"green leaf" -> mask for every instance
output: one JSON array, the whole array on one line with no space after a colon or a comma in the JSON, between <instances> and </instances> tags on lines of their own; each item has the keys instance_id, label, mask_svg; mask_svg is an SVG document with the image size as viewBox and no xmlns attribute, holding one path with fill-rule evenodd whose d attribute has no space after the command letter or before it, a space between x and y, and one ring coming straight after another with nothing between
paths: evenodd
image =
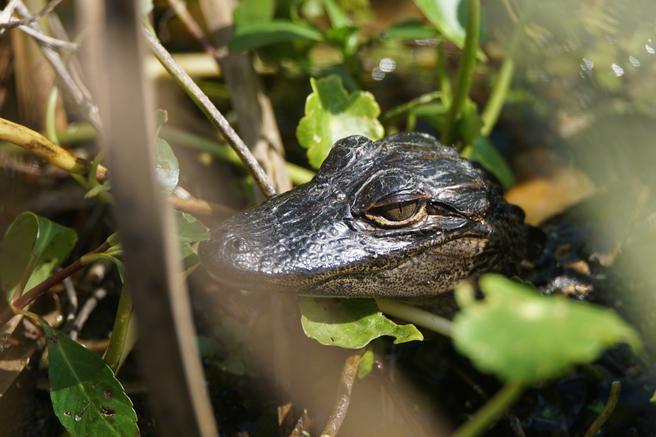
<instances>
[{"instance_id":1,"label":"green leaf","mask_svg":"<svg viewBox=\"0 0 656 437\"><path fill-rule=\"evenodd\" d=\"M168 142L159 137L156 140L157 154L156 174L163 191L168 194L174 190L178 184L180 171L178 160Z\"/></svg>"},{"instance_id":2,"label":"green leaf","mask_svg":"<svg viewBox=\"0 0 656 437\"><path fill-rule=\"evenodd\" d=\"M275 5L273 0L240 0L234 10L234 23L237 28L241 26L270 21L274 14Z\"/></svg>"},{"instance_id":3,"label":"green leaf","mask_svg":"<svg viewBox=\"0 0 656 437\"><path fill-rule=\"evenodd\" d=\"M324 7L333 28L349 27L353 25L352 21L348 16L334 0L324 0Z\"/></svg>"},{"instance_id":4,"label":"green leaf","mask_svg":"<svg viewBox=\"0 0 656 437\"><path fill-rule=\"evenodd\" d=\"M357 51L358 43L358 28L354 26L345 26L347 27L332 28L327 30L325 34L326 39L332 42L339 47L341 47L344 53L348 54L352 54Z\"/></svg>"},{"instance_id":5,"label":"green leaf","mask_svg":"<svg viewBox=\"0 0 656 437\"><path fill-rule=\"evenodd\" d=\"M427 26L422 23L414 21L408 21L394 24L390 27L381 35L381 39L386 40L411 40L434 39L438 36L434 28Z\"/></svg>"},{"instance_id":6,"label":"green leaf","mask_svg":"<svg viewBox=\"0 0 656 437\"><path fill-rule=\"evenodd\" d=\"M177 224L178 240L179 241L181 258L183 261L185 271L189 271L197 267L200 261L197 255L197 246L195 243L209 239L209 229L202 223L190 214L178 211L174 211Z\"/></svg>"},{"instance_id":7,"label":"green leaf","mask_svg":"<svg viewBox=\"0 0 656 437\"><path fill-rule=\"evenodd\" d=\"M471 359L476 366L483 371L493 373L503 380L532 384L561 375L575 365L591 362L599 356L603 350L620 342L626 342L636 349L640 348L640 340L636 332L611 310L558 296L550 297L543 296L530 286L493 274L488 274L481 277L480 284L486 298L481 301L467 299L468 287L459 287L456 293L460 296L458 300L464 307L454 320L453 337L456 348Z\"/></svg>"},{"instance_id":8,"label":"green leaf","mask_svg":"<svg viewBox=\"0 0 656 437\"><path fill-rule=\"evenodd\" d=\"M111 189L111 185L108 180L105 182L94 186L85 193L84 198L87 199L97 197L109 192Z\"/></svg>"},{"instance_id":9,"label":"green leaf","mask_svg":"<svg viewBox=\"0 0 656 437\"><path fill-rule=\"evenodd\" d=\"M312 166L318 168L328 154L334 142L345 137L358 134L366 136L374 140L382 138L384 134L384 130L377 118L380 113L380 109L373 95L368 92L358 91L348 94L338 76L333 75L320 79L310 79L313 92L308 96L305 106L305 115L299 123L296 134L301 146L308 149L307 155Z\"/></svg>"},{"instance_id":10,"label":"green leaf","mask_svg":"<svg viewBox=\"0 0 656 437\"><path fill-rule=\"evenodd\" d=\"M469 99L465 99L457 125L463 144L472 144L476 138L480 135L481 129L483 126L483 122L478 112L478 109L475 103Z\"/></svg>"},{"instance_id":11,"label":"green leaf","mask_svg":"<svg viewBox=\"0 0 656 437\"><path fill-rule=\"evenodd\" d=\"M281 42L286 42L299 40L314 41L323 41L323 34L315 28L308 25L285 20L272 20L267 22L248 24L243 25L236 28L235 34L229 44L229 48L231 52L235 52L254 49Z\"/></svg>"},{"instance_id":12,"label":"green leaf","mask_svg":"<svg viewBox=\"0 0 656 437\"><path fill-rule=\"evenodd\" d=\"M51 399L55 413L62 425L73 437L82 436L138 436L137 418L131 402L120 383L115 377L111 370L100 357L58 331L51 328L46 324L42 324L46 337L47 343L49 367L48 371L51 388Z\"/></svg>"},{"instance_id":13,"label":"green leaf","mask_svg":"<svg viewBox=\"0 0 656 437\"><path fill-rule=\"evenodd\" d=\"M209 239L209 229L192 215L185 212L175 211L177 226L178 237L181 242L197 242L207 240Z\"/></svg>"},{"instance_id":14,"label":"green leaf","mask_svg":"<svg viewBox=\"0 0 656 437\"><path fill-rule=\"evenodd\" d=\"M419 96L405 103L390 109L384 114L383 118L387 120L406 115L409 113L413 113L414 115L418 115L415 111L419 109L424 105L434 102L441 99L441 92L436 91L434 92L430 92ZM440 113L445 114L448 109L441 103L439 103ZM429 116L433 116L435 112L430 112Z\"/></svg>"},{"instance_id":15,"label":"green leaf","mask_svg":"<svg viewBox=\"0 0 656 437\"><path fill-rule=\"evenodd\" d=\"M22 212L12 223L7 230L0 244L0 289L7 299L12 299L18 285L24 280L23 291L28 290L47 278L52 272L68 255L77 241L77 235L73 230L55 223L44 217L39 216L31 212Z\"/></svg>"},{"instance_id":16,"label":"green leaf","mask_svg":"<svg viewBox=\"0 0 656 437\"><path fill-rule=\"evenodd\" d=\"M338 346L343 348L358 349L365 346L374 339L383 336L395 336L395 344L424 339L421 333L413 324L399 325L384 316L379 310L373 299L315 299L305 297L300 302L302 327L306 335L324 345Z\"/></svg>"},{"instance_id":17,"label":"green leaf","mask_svg":"<svg viewBox=\"0 0 656 437\"><path fill-rule=\"evenodd\" d=\"M374 360L375 356L373 350L369 349L364 352L361 358L358 368L358 379L363 379L373 370Z\"/></svg>"},{"instance_id":18,"label":"green leaf","mask_svg":"<svg viewBox=\"0 0 656 437\"><path fill-rule=\"evenodd\" d=\"M505 159L488 139L482 136L478 136L474 141L473 145L467 147L462 151L461 155L466 158L479 163L486 169L492 173L500 182L505 189L511 186L515 183L514 173L508 164Z\"/></svg>"},{"instance_id":19,"label":"green leaf","mask_svg":"<svg viewBox=\"0 0 656 437\"><path fill-rule=\"evenodd\" d=\"M465 32L465 28L459 19L458 12L462 0L415 0L415 3L427 18L444 37L460 48L464 46Z\"/></svg>"}]
</instances>

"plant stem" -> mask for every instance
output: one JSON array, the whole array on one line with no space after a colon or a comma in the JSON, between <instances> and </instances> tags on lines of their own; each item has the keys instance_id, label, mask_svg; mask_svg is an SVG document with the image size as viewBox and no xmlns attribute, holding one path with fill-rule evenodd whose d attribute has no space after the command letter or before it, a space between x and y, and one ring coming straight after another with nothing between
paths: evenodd
<instances>
[{"instance_id":1,"label":"plant stem","mask_svg":"<svg viewBox=\"0 0 656 437\"><path fill-rule=\"evenodd\" d=\"M65 149L55 144L42 135L22 125L0 118L0 141L6 141L19 146L45 159L52 164L70 173L79 174L85 174L89 169L89 162L73 155ZM107 172L105 168L99 166L98 172ZM98 176L105 177L104 173Z\"/></svg>"},{"instance_id":2,"label":"plant stem","mask_svg":"<svg viewBox=\"0 0 656 437\"><path fill-rule=\"evenodd\" d=\"M130 293L125 285L122 288L109 345L104 355L104 360L116 375L136 340L136 332L133 317L133 305Z\"/></svg>"},{"instance_id":3,"label":"plant stem","mask_svg":"<svg viewBox=\"0 0 656 437\"><path fill-rule=\"evenodd\" d=\"M442 139L445 144L451 144L453 140L453 133L455 128L455 124L460 113L468 96L471 85L477 57L479 36L480 34L480 0L468 0L468 12L465 41L458 74L455 92L447 116L447 120L443 134Z\"/></svg>"},{"instance_id":4,"label":"plant stem","mask_svg":"<svg viewBox=\"0 0 656 437\"><path fill-rule=\"evenodd\" d=\"M467 422L455 431L452 437L472 437L480 435L484 432L517 400L524 390L524 384L517 382L509 382L491 399Z\"/></svg>"},{"instance_id":5,"label":"plant stem","mask_svg":"<svg viewBox=\"0 0 656 437\"><path fill-rule=\"evenodd\" d=\"M60 144L68 144L94 140L97 136L96 132L91 124L83 122L72 122L74 123L69 123L65 130L57 130L57 136Z\"/></svg>"},{"instance_id":6,"label":"plant stem","mask_svg":"<svg viewBox=\"0 0 656 437\"><path fill-rule=\"evenodd\" d=\"M514 58L523 32L526 13L522 13L515 27L503 62L489 99L482 115L483 126L480 134L486 137L490 134L498 119L513 77L515 68L515 62Z\"/></svg>"},{"instance_id":7,"label":"plant stem","mask_svg":"<svg viewBox=\"0 0 656 437\"><path fill-rule=\"evenodd\" d=\"M25 293L18 297L11 303L11 307L21 310L26 307L39 297L44 294L54 285L59 283L79 270L84 266L80 258L75 261L63 269L53 274L37 285ZM11 308L7 308L0 313L0 326L4 325L14 314ZM88 254L93 254L103 252L111 246L106 241Z\"/></svg>"},{"instance_id":8,"label":"plant stem","mask_svg":"<svg viewBox=\"0 0 656 437\"><path fill-rule=\"evenodd\" d=\"M226 162L237 165L244 165L234 151L217 140L208 138L173 127L164 125L161 130L162 137L171 142L183 146L208 152L220 159ZM286 162L286 170L293 184L298 185L308 182L315 176L314 172L292 163Z\"/></svg>"},{"instance_id":9,"label":"plant stem","mask_svg":"<svg viewBox=\"0 0 656 437\"><path fill-rule=\"evenodd\" d=\"M361 351L347 357L344 364L340 378L339 391L335 405L331 414L321 433L321 437L336 437L342 425L347 413L351 398L352 389L357 377L359 365L363 352Z\"/></svg>"},{"instance_id":10,"label":"plant stem","mask_svg":"<svg viewBox=\"0 0 656 437\"><path fill-rule=\"evenodd\" d=\"M75 156L60 146L55 144L39 133L19 124L0 118L0 141L8 141L45 159L51 164L68 172L73 176L78 175L86 175L91 168L91 164L86 160ZM225 212L227 208L199 199L191 198L178 201L174 196L170 196L171 202L178 210L194 213L201 213L210 214L216 211ZM101 165L97 165L95 177L101 182L108 178L108 169ZM86 182L78 178L78 182L87 187ZM185 206L193 206L192 210L186 211Z\"/></svg>"},{"instance_id":11,"label":"plant stem","mask_svg":"<svg viewBox=\"0 0 656 437\"><path fill-rule=\"evenodd\" d=\"M161 44L153 32L144 25L143 32L150 48L160 62L203 112L213 125L222 135L235 151L251 174L263 193L268 197L275 195L275 190L269 178L243 141L216 107L189 76L175 61L167 50Z\"/></svg>"},{"instance_id":12,"label":"plant stem","mask_svg":"<svg viewBox=\"0 0 656 437\"><path fill-rule=\"evenodd\" d=\"M611 387L607 403L599 416L598 416L585 433L583 437L595 437L604 424L605 424L612 414L617 404L617 403L621 389L621 381L612 381Z\"/></svg>"},{"instance_id":13,"label":"plant stem","mask_svg":"<svg viewBox=\"0 0 656 437\"><path fill-rule=\"evenodd\" d=\"M183 211L196 216L204 216L227 217L235 214L237 211L227 206L202 200L195 198L183 198L175 196L169 196L168 199L170 205L176 210Z\"/></svg>"},{"instance_id":14,"label":"plant stem","mask_svg":"<svg viewBox=\"0 0 656 437\"><path fill-rule=\"evenodd\" d=\"M56 125L56 117L58 97L59 94L56 85L53 85L48 96L46 108L45 119L45 123L46 137L51 141L56 144L60 143L57 136Z\"/></svg>"},{"instance_id":15,"label":"plant stem","mask_svg":"<svg viewBox=\"0 0 656 437\"><path fill-rule=\"evenodd\" d=\"M413 306L401 303L392 299L378 298L376 302L380 310L387 314L412 323L435 332L442 335L451 337L452 333L452 322L446 319L429 312Z\"/></svg>"},{"instance_id":16,"label":"plant stem","mask_svg":"<svg viewBox=\"0 0 656 437\"><path fill-rule=\"evenodd\" d=\"M452 94L452 89L450 80L448 75L447 68L446 52L444 47L445 41L443 40L438 43L437 50L437 71L438 79L440 87L440 91L442 100L445 105L450 105Z\"/></svg>"}]
</instances>

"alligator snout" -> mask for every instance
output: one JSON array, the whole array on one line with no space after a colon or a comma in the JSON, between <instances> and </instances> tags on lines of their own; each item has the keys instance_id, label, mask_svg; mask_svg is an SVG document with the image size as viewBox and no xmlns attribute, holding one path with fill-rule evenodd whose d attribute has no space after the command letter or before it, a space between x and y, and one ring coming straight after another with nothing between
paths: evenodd
<instances>
[{"instance_id":1,"label":"alligator snout","mask_svg":"<svg viewBox=\"0 0 656 437\"><path fill-rule=\"evenodd\" d=\"M247 289L287 290L309 295L361 297L382 296L427 296L449 291L461 280L482 271L505 271L518 263L522 244L522 214L504 201L494 183L468 161L459 157L453 148L443 146L431 137L419 134L400 134L378 142L355 136L338 141L312 181L238 214L212 230L211 240L201 243L199 255L204 266L220 282Z\"/></svg>"}]
</instances>

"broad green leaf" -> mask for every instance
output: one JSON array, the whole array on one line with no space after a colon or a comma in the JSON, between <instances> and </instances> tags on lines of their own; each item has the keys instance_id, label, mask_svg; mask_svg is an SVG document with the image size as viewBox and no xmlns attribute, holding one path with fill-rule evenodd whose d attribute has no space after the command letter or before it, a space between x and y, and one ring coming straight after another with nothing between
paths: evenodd
<instances>
[{"instance_id":1,"label":"broad green leaf","mask_svg":"<svg viewBox=\"0 0 656 437\"><path fill-rule=\"evenodd\" d=\"M479 163L496 177L505 188L512 186L515 182L515 178L512 170L502 155L497 150L493 144L486 138L482 136L478 136L474 141L473 145L467 147L461 152L462 156L471 160Z\"/></svg>"},{"instance_id":2,"label":"broad green leaf","mask_svg":"<svg viewBox=\"0 0 656 437\"><path fill-rule=\"evenodd\" d=\"M240 0L234 10L234 23L237 28L241 26L268 21L272 19L274 13L275 5L273 0Z\"/></svg>"},{"instance_id":3,"label":"broad green leaf","mask_svg":"<svg viewBox=\"0 0 656 437\"><path fill-rule=\"evenodd\" d=\"M17 286L25 280L23 291L28 290L47 278L52 272L68 255L77 241L77 235L73 230L30 212L23 212L12 222L0 243L0 289L7 299L12 298Z\"/></svg>"},{"instance_id":4,"label":"broad green leaf","mask_svg":"<svg viewBox=\"0 0 656 437\"><path fill-rule=\"evenodd\" d=\"M131 402L120 383L115 377L111 370L98 355L45 324L41 324L46 336L49 366L48 372L51 388L50 394L55 414L64 427L73 437L82 436L115 436L122 437L138 435L137 418Z\"/></svg>"},{"instance_id":5,"label":"broad green leaf","mask_svg":"<svg viewBox=\"0 0 656 437\"><path fill-rule=\"evenodd\" d=\"M157 154L156 173L163 191L168 194L174 190L178 184L180 171L178 160L168 142L160 137L156 138Z\"/></svg>"},{"instance_id":6,"label":"broad green leaf","mask_svg":"<svg viewBox=\"0 0 656 437\"><path fill-rule=\"evenodd\" d=\"M438 30L444 37L460 48L464 46L465 29L459 18L458 13L462 0L415 0L415 3L427 18Z\"/></svg>"},{"instance_id":7,"label":"broad green leaf","mask_svg":"<svg viewBox=\"0 0 656 437\"><path fill-rule=\"evenodd\" d=\"M383 336L393 336L395 344L418 340L423 340L423 336L413 324L399 325L384 316L379 310L373 299L326 299L302 298L300 303L302 327L306 335L324 345L338 346L343 348L358 349L365 346L374 339Z\"/></svg>"},{"instance_id":8,"label":"broad green leaf","mask_svg":"<svg viewBox=\"0 0 656 437\"><path fill-rule=\"evenodd\" d=\"M433 39L437 37L435 29L425 25L422 23L414 21L409 21L395 24L390 27L381 35L381 39L388 40L412 40Z\"/></svg>"},{"instance_id":9,"label":"broad green leaf","mask_svg":"<svg viewBox=\"0 0 656 437\"><path fill-rule=\"evenodd\" d=\"M296 134L301 146L308 149L307 155L312 166L318 168L328 154L335 141L348 136L359 134L374 140L380 139L384 134L383 128L377 118L380 113L380 109L373 95L368 92L358 91L348 94L338 76L332 75L322 79L310 79L313 92L308 96L305 106L305 115L299 123Z\"/></svg>"},{"instance_id":10,"label":"broad green leaf","mask_svg":"<svg viewBox=\"0 0 656 437\"><path fill-rule=\"evenodd\" d=\"M323 34L315 28L308 25L285 20L272 20L266 22L242 25L236 28L235 34L229 44L229 48L231 52L235 52L253 49L277 43L300 40L317 41L323 41Z\"/></svg>"},{"instance_id":11,"label":"broad green leaf","mask_svg":"<svg viewBox=\"0 0 656 437\"><path fill-rule=\"evenodd\" d=\"M480 284L486 298L478 302L467 295L472 290L467 286L462 286L457 289L458 301L463 308L453 321L453 338L456 348L471 359L476 366L483 371L493 373L503 380L532 384L561 375L573 366L593 361L607 348L621 342L626 342L636 349L640 348L640 340L636 332L612 310L558 296L549 297L543 296L530 286L493 274L488 274L481 277Z\"/></svg>"}]
</instances>

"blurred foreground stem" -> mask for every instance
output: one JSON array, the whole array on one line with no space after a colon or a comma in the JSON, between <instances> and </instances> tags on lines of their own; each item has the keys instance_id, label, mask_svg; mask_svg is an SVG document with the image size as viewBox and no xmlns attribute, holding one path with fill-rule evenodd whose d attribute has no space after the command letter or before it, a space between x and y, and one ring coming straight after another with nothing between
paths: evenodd
<instances>
[{"instance_id":1,"label":"blurred foreground stem","mask_svg":"<svg viewBox=\"0 0 656 437\"><path fill-rule=\"evenodd\" d=\"M483 126L480 133L485 137L489 136L497 121L506 98L513 77L516 64L514 59L523 34L525 19L527 14L525 10L517 21L511 37L509 45L506 51L505 57L494 85L490 96L482 115Z\"/></svg>"},{"instance_id":2,"label":"blurred foreground stem","mask_svg":"<svg viewBox=\"0 0 656 437\"><path fill-rule=\"evenodd\" d=\"M508 382L503 386L501 390L480 409L476 413L471 419L455 431L452 437L473 437L483 434L491 425L495 423L498 419L520 396L524 390L524 384L517 382Z\"/></svg>"}]
</instances>

